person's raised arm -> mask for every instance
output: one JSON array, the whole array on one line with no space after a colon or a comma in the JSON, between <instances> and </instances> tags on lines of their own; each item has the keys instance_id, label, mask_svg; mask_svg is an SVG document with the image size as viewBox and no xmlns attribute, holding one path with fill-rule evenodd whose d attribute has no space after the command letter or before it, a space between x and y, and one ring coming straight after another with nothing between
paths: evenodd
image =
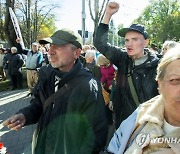
<instances>
[{"instance_id":1,"label":"person's raised arm","mask_svg":"<svg viewBox=\"0 0 180 154\"><path fill-rule=\"evenodd\" d=\"M16 39L18 52L20 54L24 53L23 54L27 55L27 54L29 50L24 49L21 47L20 40L21 42L20 38L18 38Z\"/></svg>"},{"instance_id":2,"label":"person's raised arm","mask_svg":"<svg viewBox=\"0 0 180 154\"><path fill-rule=\"evenodd\" d=\"M116 46L110 44L109 41L109 23L113 14L115 14L119 9L119 4L116 2L109 2L107 6L106 7L105 14L103 20L99 25L97 28L96 32L94 33L94 37L93 41L94 45L99 52L101 53L115 65L118 66L122 56L121 55L122 53L120 48Z\"/></svg>"},{"instance_id":3,"label":"person's raised arm","mask_svg":"<svg viewBox=\"0 0 180 154\"><path fill-rule=\"evenodd\" d=\"M105 14L103 19L102 23L107 24L109 24L111 18L113 14L115 14L119 9L119 4L116 2L109 2L106 8Z\"/></svg>"}]
</instances>

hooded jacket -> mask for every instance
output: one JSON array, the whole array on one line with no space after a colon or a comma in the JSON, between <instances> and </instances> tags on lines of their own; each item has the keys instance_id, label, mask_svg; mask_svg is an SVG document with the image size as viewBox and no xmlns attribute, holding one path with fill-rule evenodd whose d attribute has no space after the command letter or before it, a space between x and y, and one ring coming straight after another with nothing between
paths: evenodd
<instances>
[{"instance_id":1,"label":"hooded jacket","mask_svg":"<svg viewBox=\"0 0 180 154\"><path fill-rule=\"evenodd\" d=\"M156 73L156 69L159 61L159 58L154 54L153 54L146 49L145 48L145 53L146 53L148 57L146 61L142 64L135 66L135 65L132 59L128 56L127 52L123 50L118 47L110 45L108 42L108 32L109 28L107 24L102 24L102 23L98 26L94 40L94 45L98 50L100 52L108 58L118 69L116 80L116 87L115 96L112 101L113 101L114 110L115 114L115 118L116 128L118 128L121 122L129 116L137 107L137 106L134 101L129 87L128 80L128 76L131 75L134 86L138 97L139 103L142 103L157 95L158 93L157 88L157 84L155 80Z\"/></svg>"},{"instance_id":2,"label":"hooded jacket","mask_svg":"<svg viewBox=\"0 0 180 154\"><path fill-rule=\"evenodd\" d=\"M38 82L33 92L35 98L31 100L31 105L19 111L25 115L26 119L26 125L32 124L38 122L38 126L39 134L37 140L37 144L35 150L35 154L41 154L39 153L47 154L51 153L52 154L85 154L97 153L102 150L106 143L107 133L108 128L107 126L106 117L104 113L104 101L102 95L100 84L95 80L89 72L83 69L82 65L79 60L78 60L72 70L67 73L60 72L59 70L54 68L50 65L44 66L40 69ZM66 83L71 80L75 78L80 81L75 86L48 106L44 113L43 110L43 100L46 99L55 92L55 78L58 77L61 79L58 85L60 88Z\"/></svg>"}]
</instances>

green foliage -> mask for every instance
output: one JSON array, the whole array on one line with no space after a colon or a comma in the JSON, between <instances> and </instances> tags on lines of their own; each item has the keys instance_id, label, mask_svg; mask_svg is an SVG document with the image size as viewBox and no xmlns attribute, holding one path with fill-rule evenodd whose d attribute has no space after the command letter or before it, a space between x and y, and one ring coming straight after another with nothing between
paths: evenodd
<instances>
[{"instance_id":1,"label":"green foliage","mask_svg":"<svg viewBox=\"0 0 180 154\"><path fill-rule=\"evenodd\" d=\"M37 37L36 39L38 40L42 38L47 37L51 35L56 31L55 20L55 15L48 15L45 19L44 16L40 15L39 20L39 28L38 32Z\"/></svg>"},{"instance_id":2,"label":"green foliage","mask_svg":"<svg viewBox=\"0 0 180 154\"><path fill-rule=\"evenodd\" d=\"M176 41L180 40L180 2L179 4L178 0L153 0L149 6L146 7L144 11L140 16L139 18L134 21L135 22L145 25L147 31L150 37L150 41L153 42L157 42L155 43L162 44L165 40L169 40L176 39Z\"/></svg>"},{"instance_id":3,"label":"green foliage","mask_svg":"<svg viewBox=\"0 0 180 154\"><path fill-rule=\"evenodd\" d=\"M30 48L32 42L36 41L40 38L45 36L46 37L50 35L56 30L55 25L55 15L52 15L54 9L56 8L60 8L60 7L57 3L53 3L49 1L44 2L43 0L33 0L35 1L28 0L24 0L20 1L16 0L12 2L8 0L2 0L0 4L0 40L7 41L9 47L10 46L15 46L16 44L15 39L16 37L14 29L10 18L9 15L8 7L11 6L14 11L19 23L22 35L25 45L25 47Z\"/></svg>"}]
</instances>

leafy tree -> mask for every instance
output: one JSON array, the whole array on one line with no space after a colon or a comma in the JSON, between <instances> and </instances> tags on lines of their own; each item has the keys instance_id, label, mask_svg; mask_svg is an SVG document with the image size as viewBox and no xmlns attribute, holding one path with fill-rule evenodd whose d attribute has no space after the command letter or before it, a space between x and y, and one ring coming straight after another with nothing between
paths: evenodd
<instances>
[{"instance_id":1,"label":"leafy tree","mask_svg":"<svg viewBox=\"0 0 180 154\"><path fill-rule=\"evenodd\" d=\"M24 3L20 3L20 6L18 11L17 12L19 19L21 24L20 24L24 38L25 44L30 47L32 42L37 41L38 39L42 34L47 36L49 33L50 31L50 34L54 32L55 30L55 16L52 14L51 13L52 10L60 6L56 4L50 4L46 3L45 4L43 0L38 0L32 1L28 0L24 0ZM42 32L41 28L47 26L47 31L44 31Z\"/></svg>"},{"instance_id":2,"label":"leafy tree","mask_svg":"<svg viewBox=\"0 0 180 154\"><path fill-rule=\"evenodd\" d=\"M36 41L39 38L44 35L48 35L53 33L55 30L55 16L51 14L51 11L55 8L60 6L56 4L49 4L48 5L47 0L45 4L43 0L33 0L35 1L27 0L1 0L0 2L4 1L2 2L0 6L1 9L0 14L0 22L2 23L0 26L0 36L1 40L5 40L8 42L9 46L16 46L16 42L15 41L16 37L13 25L12 24L9 13L9 7L11 7L14 11L18 19L23 38L26 47L30 47L32 42ZM4 12L5 16L2 16ZM42 31L43 29L47 31Z\"/></svg>"},{"instance_id":3,"label":"leafy tree","mask_svg":"<svg viewBox=\"0 0 180 154\"><path fill-rule=\"evenodd\" d=\"M41 18L40 16L40 21L43 21L40 23L42 23L39 28L38 34L37 36L37 40L38 40L45 37L52 35L56 30L55 24L55 20L53 19L55 19L54 15L50 15L52 16L49 16L44 19L43 15Z\"/></svg>"},{"instance_id":4,"label":"leafy tree","mask_svg":"<svg viewBox=\"0 0 180 154\"><path fill-rule=\"evenodd\" d=\"M151 42L155 42L159 44L161 44L166 40L170 40L175 39L178 41L180 38L180 3L177 1L179 0L152 0L150 5L146 7L144 11L140 16L139 18L134 21L135 22L145 25L147 31L150 37Z\"/></svg>"}]
</instances>

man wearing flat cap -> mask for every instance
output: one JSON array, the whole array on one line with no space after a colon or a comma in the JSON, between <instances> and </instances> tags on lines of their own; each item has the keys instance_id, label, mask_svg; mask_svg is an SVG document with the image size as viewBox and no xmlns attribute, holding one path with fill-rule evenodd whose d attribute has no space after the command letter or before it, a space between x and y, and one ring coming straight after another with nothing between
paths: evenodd
<instances>
[{"instance_id":1,"label":"man wearing flat cap","mask_svg":"<svg viewBox=\"0 0 180 154\"><path fill-rule=\"evenodd\" d=\"M23 49L21 46L20 41L22 41L18 38L16 39L17 45L18 53L26 55L26 63L25 61L27 72L26 70L27 74L27 83L29 91L29 94L26 96L32 96L32 92L34 87L38 80L38 70L41 66L43 58L43 57L42 53L39 50L39 44L38 42L34 42L32 43L32 47L31 51L30 49Z\"/></svg>"},{"instance_id":2,"label":"man wearing flat cap","mask_svg":"<svg viewBox=\"0 0 180 154\"><path fill-rule=\"evenodd\" d=\"M49 60L50 64L40 68L38 82L33 91L34 97L31 101L31 105L19 111L13 116L2 123L12 129L18 130L26 125L38 123L37 129L33 138L33 153L38 154L91 154L97 154L102 150L106 143L107 133L108 129L107 122L104 110L104 101L102 95L100 84L94 79L91 73L84 69L79 59L82 47L80 36L72 31L67 29L62 29L57 31L49 38L45 38L39 41L40 44L45 44L50 43L50 49L48 52Z\"/></svg>"},{"instance_id":3,"label":"man wearing flat cap","mask_svg":"<svg viewBox=\"0 0 180 154\"><path fill-rule=\"evenodd\" d=\"M103 20L98 27L94 39L94 44L97 49L109 59L112 63L118 67L118 71L116 79L116 87L115 96L113 99L113 107L115 115L115 125L117 129L121 122L125 119L142 103L157 95L158 93L157 88L157 84L155 80L156 68L159 60L157 56L153 54L146 48L149 42L147 33L144 26L139 24L132 24L130 27L121 29L119 30L118 35L125 38L125 45L126 51L125 51L118 47L113 46L108 43L108 35L109 27L108 25L112 15L116 13L119 9L119 4L116 2L109 2L106 8L105 15Z\"/></svg>"}]
</instances>

